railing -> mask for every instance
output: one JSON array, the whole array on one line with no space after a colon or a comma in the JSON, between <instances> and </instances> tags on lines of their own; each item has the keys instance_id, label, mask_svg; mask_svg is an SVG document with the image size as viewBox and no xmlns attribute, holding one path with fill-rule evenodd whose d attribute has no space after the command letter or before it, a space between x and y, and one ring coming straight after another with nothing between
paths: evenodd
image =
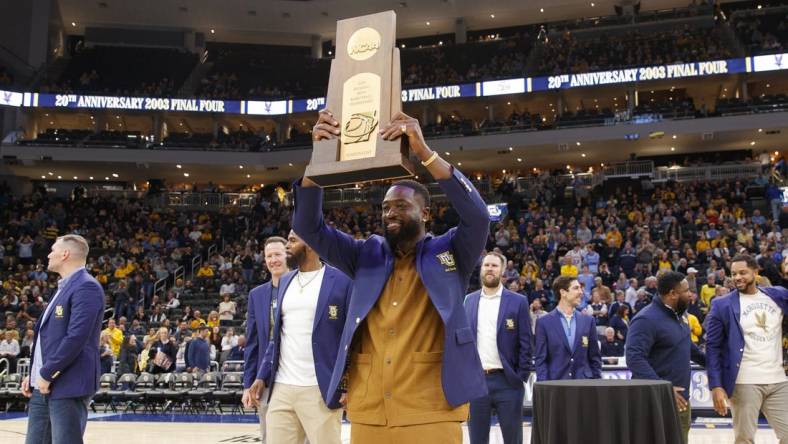
<instances>
[{"instance_id":1,"label":"railing","mask_svg":"<svg viewBox=\"0 0 788 444\"><path fill-rule=\"evenodd\" d=\"M217 247L216 244L213 244L209 246L207 250L207 257L209 258L213 256L216 252L217 251Z\"/></svg>"},{"instance_id":2,"label":"railing","mask_svg":"<svg viewBox=\"0 0 788 444\"><path fill-rule=\"evenodd\" d=\"M174 277L173 280L173 284L177 282L179 278L180 279L184 279L185 277L185 270L183 266L181 265L175 269L173 273Z\"/></svg>"},{"instance_id":3,"label":"railing","mask_svg":"<svg viewBox=\"0 0 788 444\"><path fill-rule=\"evenodd\" d=\"M17 373L20 374L22 379L29 376L30 368L30 358L22 358L17 361Z\"/></svg>"},{"instance_id":4,"label":"railing","mask_svg":"<svg viewBox=\"0 0 788 444\"><path fill-rule=\"evenodd\" d=\"M158 279L154 284L153 294L159 296L159 301L161 302L165 301L166 292L167 288L167 278Z\"/></svg>"},{"instance_id":5,"label":"railing","mask_svg":"<svg viewBox=\"0 0 788 444\"><path fill-rule=\"evenodd\" d=\"M1 379L6 375L10 373L10 362L7 358L4 358L0 359L0 379Z\"/></svg>"},{"instance_id":6,"label":"railing","mask_svg":"<svg viewBox=\"0 0 788 444\"><path fill-rule=\"evenodd\" d=\"M697 181L713 181L757 177L761 171L761 165L758 163L749 163L745 164L715 165L689 167L661 167L656 170L655 181L674 181L678 182Z\"/></svg>"},{"instance_id":7,"label":"railing","mask_svg":"<svg viewBox=\"0 0 788 444\"><path fill-rule=\"evenodd\" d=\"M606 166L603 171L605 179L610 178L614 178L638 176L652 176L654 173L654 165L652 161L632 161L614 164Z\"/></svg>"},{"instance_id":8,"label":"railing","mask_svg":"<svg viewBox=\"0 0 788 444\"><path fill-rule=\"evenodd\" d=\"M256 194L252 193L206 193L184 192L171 192L167 194L167 205L171 207L184 207L208 209L218 209L227 206L234 206L245 209L249 209L253 208L256 202Z\"/></svg>"},{"instance_id":9,"label":"railing","mask_svg":"<svg viewBox=\"0 0 788 444\"><path fill-rule=\"evenodd\" d=\"M194 278L196 274L195 271L200 267L202 260L201 255L197 255L192 259L191 270L191 278Z\"/></svg>"}]
</instances>

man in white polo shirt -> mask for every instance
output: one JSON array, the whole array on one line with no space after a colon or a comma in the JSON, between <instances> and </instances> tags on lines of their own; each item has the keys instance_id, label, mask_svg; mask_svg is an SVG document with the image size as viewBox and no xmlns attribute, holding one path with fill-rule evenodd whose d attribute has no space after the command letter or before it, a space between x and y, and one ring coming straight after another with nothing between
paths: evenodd
<instances>
[{"instance_id":1,"label":"man in white polo shirt","mask_svg":"<svg viewBox=\"0 0 788 444\"><path fill-rule=\"evenodd\" d=\"M263 379L269 382L271 387L266 433L269 442L279 444L303 444L305 436L313 444L339 444L341 427L340 390L328 394L328 388L335 364L353 281L336 269L321 263L319 256L291 230L286 247L288 264L293 271L283 276L280 281L273 336L273 347L269 347L262 365Z\"/></svg>"}]
</instances>

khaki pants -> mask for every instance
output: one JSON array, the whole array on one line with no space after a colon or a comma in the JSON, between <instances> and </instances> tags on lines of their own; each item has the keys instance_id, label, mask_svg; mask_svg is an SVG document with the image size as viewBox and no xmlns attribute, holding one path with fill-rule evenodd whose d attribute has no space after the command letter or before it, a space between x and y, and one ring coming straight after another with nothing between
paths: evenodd
<instances>
[{"instance_id":1,"label":"khaki pants","mask_svg":"<svg viewBox=\"0 0 788 444\"><path fill-rule=\"evenodd\" d=\"M735 438L735 444L753 444L758 422L759 411L763 412L774 431L780 444L788 444L788 381L776 384L737 384L730 399Z\"/></svg>"},{"instance_id":2,"label":"khaki pants","mask_svg":"<svg viewBox=\"0 0 788 444\"><path fill-rule=\"evenodd\" d=\"M278 383L274 385L266 417L266 436L269 443L282 444L303 444L306 437L313 444L341 444L341 409L330 410L323 400L318 386L302 387Z\"/></svg>"},{"instance_id":3,"label":"khaki pants","mask_svg":"<svg viewBox=\"0 0 788 444\"><path fill-rule=\"evenodd\" d=\"M264 444L266 443L266 422L265 420L268 409L268 404L269 388L263 389L262 395L260 401L260 405L257 411L258 414L261 433L261 443Z\"/></svg>"},{"instance_id":4,"label":"khaki pants","mask_svg":"<svg viewBox=\"0 0 788 444\"><path fill-rule=\"evenodd\" d=\"M463 438L460 422L441 422L435 423L395 427L370 425L355 423L351 425L351 444L437 444L462 444Z\"/></svg>"}]
</instances>

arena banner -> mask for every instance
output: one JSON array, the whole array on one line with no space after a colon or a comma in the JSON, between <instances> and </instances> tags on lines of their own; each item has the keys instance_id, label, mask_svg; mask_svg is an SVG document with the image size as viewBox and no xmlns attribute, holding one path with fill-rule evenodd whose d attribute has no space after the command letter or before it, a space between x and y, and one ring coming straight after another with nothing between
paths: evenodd
<instances>
[{"instance_id":1,"label":"arena banner","mask_svg":"<svg viewBox=\"0 0 788 444\"><path fill-rule=\"evenodd\" d=\"M760 72L780 70L784 70L788 69L788 53L778 54L764 55L752 57L752 70L755 72Z\"/></svg>"},{"instance_id":2,"label":"arena banner","mask_svg":"<svg viewBox=\"0 0 788 444\"><path fill-rule=\"evenodd\" d=\"M23 94L18 92L0 90L0 105L5 106L11 106L18 107L22 105L23 99Z\"/></svg>"},{"instance_id":3,"label":"arena banner","mask_svg":"<svg viewBox=\"0 0 788 444\"><path fill-rule=\"evenodd\" d=\"M450 99L454 98L477 97L477 83L466 83L468 84L434 86L408 89L401 92L402 98L402 102L411 102Z\"/></svg>"},{"instance_id":4,"label":"arena banner","mask_svg":"<svg viewBox=\"0 0 788 444\"><path fill-rule=\"evenodd\" d=\"M485 97L490 96L514 94L520 94L526 92L526 78L518 78L516 79L512 79L489 81L481 82L481 95Z\"/></svg>"},{"instance_id":5,"label":"arena banner","mask_svg":"<svg viewBox=\"0 0 788 444\"><path fill-rule=\"evenodd\" d=\"M693 409L713 409L713 403L711 395L711 390L709 386L706 371L700 368L693 368L691 372L689 403ZM609 367L603 366L602 375L602 379L631 379L631 372L627 369L623 367ZM535 373L532 373L525 387L525 395L523 405L526 407L532 407L533 397L533 386L535 382Z\"/></svg>"},{"instance_id":6,"label":"arena banner","mask_svg":"<svg viewBox=\"0 0 788 444\"><path fill-rule=\"evenodd\" d=\"M688 78L741 73L746 72L746 59L730 59L702 62L677 63L664 65L658 65L574 74L566 74L531 78L528 92L609 85L650 81Z\"/></svg>"},{"instance_id":7,"label":"arena banner","mask_svg":"<svg viewBox=\"0 0 788 444\"><path fill-rule=\"evenodd\" d=\"M283 115L288 114L288 101L282 100L278 101L245 101L242 105L242 113L250 115L267 115L265 116Z\"/></svg>"},{"instance_id":8,"label":"arena banner","mask_svg":"<svg viewBox=\"0 0 788 444\"><path fill-rule=\"evenodd\" d=\"M105 96L74 94L64 94L24 93L24 106L56 108L117 110L130 111L155 111L188 112L231 113L237 114L241 113L241 101L234 101L188 98L163 98L120 96Z\"/></svg>"}]
</instances>

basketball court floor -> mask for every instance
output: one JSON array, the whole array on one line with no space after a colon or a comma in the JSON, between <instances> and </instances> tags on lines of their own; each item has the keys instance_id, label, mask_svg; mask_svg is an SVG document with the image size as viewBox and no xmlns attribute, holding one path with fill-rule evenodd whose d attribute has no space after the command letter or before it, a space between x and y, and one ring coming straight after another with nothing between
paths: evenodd
<instances>
[{"instance_id":1,"label":"basketball court floor","mask_svg":"<svg viewBox=\"0 0 788 444\"><path fill-rule=\"evenodd\" d=\"M87 427L85 442L89 444L195 444L254 443L259 442L259 427L256 422L256 417L251 415L174 415L122 414L91 414ZM733 442L733 434L729 420L699 418L693 425L690 435L690 444L721 444ZM0 444L24 444L27 422L25 414L0 414ZM755 438L755 444L778 444L775 433L763 422ZM494 426L491 432L490 444L503 444L498 428ZM524 418L524 443L530 442L530 418ZM344 422L342 433L343 442L349 442L350 425ZM468 444L467 428L464 427L464 442Z\"/></svg>"}]
</instances>

